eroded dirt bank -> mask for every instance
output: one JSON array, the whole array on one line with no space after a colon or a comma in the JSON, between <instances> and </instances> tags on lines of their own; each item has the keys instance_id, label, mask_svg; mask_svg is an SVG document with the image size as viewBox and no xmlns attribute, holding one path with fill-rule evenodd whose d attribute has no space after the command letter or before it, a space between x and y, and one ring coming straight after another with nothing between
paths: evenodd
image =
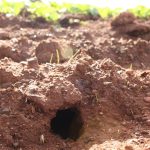
<instances>
[{"instance_id":1,"label":"eroded dirt bank","mask_svg":"<svg viewBox=\"0 0 150 150\"><path fill-rule=\"evenodd\" d=\"M25 20L18 18L8 18L4 15L0 16L0 91L0 150L10 150L14 149L21 150L89 150L102 150L106 149L110 150L149 150L150 148L150 45L149 41L150 26L149 22L140 20L128 13L123 13L115 19L106 21L100 19L95 21L87 21L79 25L64 28L44 22L40 22Z\"/></svg>"}]
</instances>

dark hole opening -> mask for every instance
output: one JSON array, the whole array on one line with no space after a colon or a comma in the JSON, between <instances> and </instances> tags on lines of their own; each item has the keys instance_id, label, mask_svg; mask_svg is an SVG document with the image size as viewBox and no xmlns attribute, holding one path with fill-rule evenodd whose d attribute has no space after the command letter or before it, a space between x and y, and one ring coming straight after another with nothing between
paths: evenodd
<instances>
[{"instance_id":1,"label":"dark hole opening","mask_svg":"<svg viewBox=\"0 0 150 150\"><path fill-rule=\"evenodd\" d=\"M56 114L56 118L55 116L51 121L51 131L55 134L59 135L62 139L66 139L69 138L75 140L76 140L80 137L83 132L83 122L80 111L75 107L71 108L70 108L62 110L58 110Z\"/></svg>"}]
</instances>

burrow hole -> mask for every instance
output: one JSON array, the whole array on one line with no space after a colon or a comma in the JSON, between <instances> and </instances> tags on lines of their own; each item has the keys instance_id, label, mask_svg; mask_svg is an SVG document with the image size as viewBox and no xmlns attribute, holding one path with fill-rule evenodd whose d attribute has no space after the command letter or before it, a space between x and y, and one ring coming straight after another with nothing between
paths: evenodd
<instances>
[{"instance_id":1,"label":"burrow hole","mask_svg":"<svg viewBox=\"0 0 150 150\"><path fill-rule=\"evenodd\" d=\"M77 140L81 135L83 132L83 121L81 116L81 112L75 107L71 107L71 108L60 110L57 111L56 116L52 119L50 123L51 127L51 131L55 134L60 136L63 139L68 139L68 138L73 140Z\"/></svg>"}]
</instances>

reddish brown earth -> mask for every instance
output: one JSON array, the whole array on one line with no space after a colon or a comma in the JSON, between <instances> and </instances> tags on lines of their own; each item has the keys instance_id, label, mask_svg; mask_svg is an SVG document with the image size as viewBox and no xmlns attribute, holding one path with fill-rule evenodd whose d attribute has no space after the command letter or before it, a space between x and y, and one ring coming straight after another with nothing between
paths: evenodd
<instances>
[{"instance_id":1,"label":"reddish brown earth","mask_svg":"<svg viewBox=\"0 0 150 150\"><path fill-rule=\"evenodd\" d=\"M2 14L0 16L0 150L96 150L150 150L150 41L150 22L145 20L141 20L128 13L124 13L114 19L111 19L106 21L101 19L84 21L79 24L65 28L45 22L39 20L33 21L22 18L11 17L9 18ZM63 138L53 131L53 123L57 114L62 110L69 110L76 111L77 117L73 119L67 133L69 138ZM59 127L65 122L60 122Z\"/></svg>"}]
</instances>

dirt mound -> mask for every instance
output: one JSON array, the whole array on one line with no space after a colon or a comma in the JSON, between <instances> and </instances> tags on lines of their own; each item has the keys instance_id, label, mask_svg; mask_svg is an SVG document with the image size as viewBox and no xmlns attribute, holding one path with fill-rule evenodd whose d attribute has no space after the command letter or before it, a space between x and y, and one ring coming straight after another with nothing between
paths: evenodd
<instances>
[{"instance_id":1,"label":"dirt mound","mask_svg":"<svg viewBox=\"0 0 150 150\"><path fill-rule=\"evenodd\" d=\"M124 12L120 14L111 22L111 24L113 27L117 27L123 25L127 25L131 24L135 22L136 18L132 13L126 12Z\"/></svg>"},{"instance_id":2,"label":"dirt mound","mask_svg":"<svg viewBox=\"0 0 150 150\"><path fill-rule=\"evenodd\" d=\"M16 61L20 59L19 58L18 53L14 50L16 49L13 49L9 44L8 46L8 42L6 46L6 42L1 42L0 47L0 58L2 59L6 57L11 58Z\"/></svg>"},{"instance_id":3,"label":"dirt mound","mask_svg":"<svg viewBox=\"0 0 150 150\"><path fill-rule=\"evenodd\" d=\"M9 33L9 38L1 38L0 43L0 80L0 149L3 150L21 149L26 150L46 150L44 149L58 150L62 149L66 150L91 149L89 150L100 149L115 149L116 147L124 150L143 149L148 150L150 133L149 127L150 125L150 112L149 108L150 104L150 62L149 41L141 38L137 38L122 34L116 35L116 29L120 27L114 23L116 27L115 31L110 27L111 21L87 21L85 24L71 28L61 28L53 25L48 28L39 27L31 28L25 27L20 30L21 24L18 24L17 28L13 26L14 21L10 19L12 22L12 26L5 26L0 29L4 33ZM129 17L125 24L132 24L133 16L129 14L125 14ZM3 17L4 21L7 18ZM120 25L125 21L123 20Z\"/></svg>"},{"instance_id":4,"label":"dirt mound","mask_svg":"<svg viewBox=\"0 0 150 150\"><path fill-rule=\"evenodd\" d=\"M91 20L95 20L99 19L100 16L96 15L95 16L90 14L86 15L82 14L64 14L59 20L60 25L63 27L67 27L71 26L74 27L80 25L81 21Z\"/></svg>"},{"instance_id":5,"label":"dirt mound","mask_svg":"<svg viewBox=\"0 0 150 150\"><path fill-rule=\"evenodd\" d=\"M114 19L111 23L112 27L120 33L124 33L129 35L132 36L137 36L135 37L139 36L138 37L148 34L149 36L150 32L150 27L149 23L143 23L139 22L133 14L128 12L124 12L122 13Z\"/></svg>"}]
</instances>

